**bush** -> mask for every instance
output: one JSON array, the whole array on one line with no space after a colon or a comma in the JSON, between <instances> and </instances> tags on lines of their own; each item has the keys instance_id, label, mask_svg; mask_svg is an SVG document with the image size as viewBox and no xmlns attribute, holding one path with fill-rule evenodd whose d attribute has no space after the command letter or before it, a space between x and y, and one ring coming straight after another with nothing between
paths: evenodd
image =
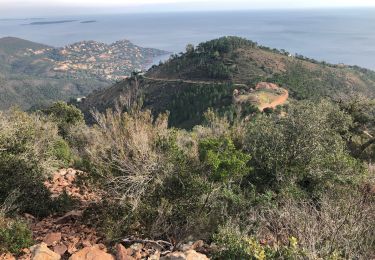
<instances>
[{"instance_id":1,"label":"bush","mask_svg":"<svg viewBox=\"0 0 375 260\"><path fill-rule=\"evenodd\" d=\"M59 134L66 138L71 127L76 126L82 123L83 123L84 119L83 113L77 108L75 106L66 104L65 102L57 102L48 108L42 110L42 113L49 116L55 122L56 122L59 130Z\"/></svg>"},{"instance_id":2,"label":"bush","mask_svg":"<svg viewBox=\"0 0 375 260\"><path fill-rule=\"evenodd\" d=\"M96 138L89 145L84 156L89 159L99 178L99 185L108 192L105 197L110 204L132 209L128 214L122 217L112 217L102 210L107 229L114 230L106 225L127 219L128 225L123 226L123 233L140 233L155 238L172 238L177 241L184 240L189 237L200 238L209 238L217 228L219 224L224 223L227 215L237 213L239 208L246 204L246 196L242 195L240 185L242 178L250 173L250 169L247 164L250 157L236 148L231 138L207 138L182 131L167 128L167 116L161 116L154 122L149 111L132 114L112 112L108 111L106 115L96 115L99 124L93 128ZM133 226L141 226L140 230L133 230Z\"/></svg>"},{"instance_id":3,"label":"bush","mask_svg":"<svg viewBox=\"0 0 375 260\"><path fill-rule=\"evenodd\" d=\"M32 233L28 227L27 224L20 220L12 220L6 219L0 216L0 254L9 252L13 254L19 254L21 249L30 247L33 244Z\"/></svg>"},{"instance_id":4,"label":"bush","mask_svg":"<svg viewBox=\"0 0 375 260\"><path fill-rule=\"evenodd\" d=\"M235 180L244 176L249 173L250 169L247 165L251 157L249 155L237 150L233 142L230 138L225 138L215 139L212 138L203 140L199 143L200 160L207 165L208 169L207 169L211 174L210 178L213 180L218 181L226 182Z\"/></svg>"},{"instance_id":5,"label":"bush","mask_svg":"<svg viewBox=\"0 0 375 260\"><path fill-rule=\"evenodd\" d=\"M271 246L261 242L254 237L248 235L244 232L240 231L238 227L231 224L220 228L217 234L214 235L214 241L220 246L220 250L215 254L214 259L226 259L230 260L241 259L263 260L268 259L305 259L306 256L303 250L299 247L298 240L294 237L290 237L287 244L280 246Z\"/></svg>"},{"instance_id":6,"label":"bush","mask_svg":"<svg viewBox=\"0 0 375 260\"><path fill-rule=\"evenodd\" d=\"M0 144L0 177L2 181L0 183L0 203L3 203L13 190L18 189L21 193L16 202L20 213L26 212L38 216L48 215L54 208L49 192L46 188L43 183L49 174L59 167L65 165L69 148L65 144L62 138L58 134L57 126L53 123L42 117L34 114L30 115L17 110L0 112Z\"/></svg>"},{"instance_id":7,"label":"bush","mask_svg":"<svg viewBox=\"0 0 375 260\"><path fill-rule=\"evenodd\" d=\"M311 196L318 196L336 185L342 185L356 182L365 172L360 162L350 156L343 136L347 133L352 122L350 116L343 112L336 106L326 100L317 104L305 101L290 107L287 115L282 117L263 115L249 124L245 145L246 149L252 156L252 161L256 174L249 180L261 190L267 189L291 191L305 193Z\"/></svg>"}]
</instances>

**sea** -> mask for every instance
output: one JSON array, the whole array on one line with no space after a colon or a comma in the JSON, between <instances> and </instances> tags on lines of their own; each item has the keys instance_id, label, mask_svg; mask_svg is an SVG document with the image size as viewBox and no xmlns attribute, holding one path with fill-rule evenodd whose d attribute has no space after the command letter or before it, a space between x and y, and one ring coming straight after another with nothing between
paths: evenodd
<instances>
[{"instance_id":1,"label":"sea","mask_svg":"<svg viewBox=\"0 0 375 260\"><path fill-rule=\"evenodd\" d=\"M247 38L257 42L262 45L285 50L319 60L331 63L342 63L359 66L375 70L375 9L345 8L339 9L280 10L201 12L151 13L71 16L51 17L43 17L19 19L0 19L0 37L13 36L57 47L84 40L94 40L106 43L111 43L118 40L127 39L140 46L158 48L174 53L178 53L184 51L187 44L191 43L195 45L205 41L223 36L238 36ZM164 56L155 58L154 64L169 57Z\"/></svg>"}]
</instances>

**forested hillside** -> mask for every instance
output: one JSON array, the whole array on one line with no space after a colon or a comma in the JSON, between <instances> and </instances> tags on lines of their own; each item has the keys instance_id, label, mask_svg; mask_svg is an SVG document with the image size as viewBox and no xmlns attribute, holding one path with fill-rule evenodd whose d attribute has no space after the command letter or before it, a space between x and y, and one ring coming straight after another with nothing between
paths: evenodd
<instances>
[{"instance_id":1,"label":"forested hillside","mask_svg":"<svg viewBox=\"0 0 375 260\"><path fill-rule=\"evenodd\" d=\"M369 97L375 97L375 72L369 70L341 65L332 65L312 60L301 56L295 57L284 51L273 50L265 47L259 46L252 41L236 37L225 37L204 43L196 47L188 45L186 53L173 56L163 64L151 68L144 76L138 77L136 85L134 77L119 83L107 89L91 94L80 106L86 115L90 115L89 111L95 108L102 112L109 108L114 108L116 104L121 103L119 97L127 97L137 91L137 96L142 99L144 107L150 109L156 114L167 110L170 111L170 125L184 127L191 127L198 123L202 122L204 112L210 107L221 113L234 117L239 114L250 113L255 110L250 105L237 107L233 102L233 91L250 91L260 82L266 82L275 83L279 86L289 91L290 100L313 99L311 100L327 97L337 100L354 95L361 95Z\"/></svg>"}]
</instances>

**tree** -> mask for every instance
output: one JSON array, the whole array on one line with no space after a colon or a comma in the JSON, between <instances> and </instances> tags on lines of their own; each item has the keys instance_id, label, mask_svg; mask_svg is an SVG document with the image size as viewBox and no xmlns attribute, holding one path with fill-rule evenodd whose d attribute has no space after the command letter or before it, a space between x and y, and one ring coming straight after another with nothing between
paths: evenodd
<instances>
[{"instance_id":1,"label":"tree","mask_svg":"<svg viewBox=\"0 0 375 260\"><path fill-rule=\"evenodd\" d=\"M195 48L193 44L188 44L186 47L186 52L187 54L191 54L195 52Z\"/></svg>"}]
</instances>

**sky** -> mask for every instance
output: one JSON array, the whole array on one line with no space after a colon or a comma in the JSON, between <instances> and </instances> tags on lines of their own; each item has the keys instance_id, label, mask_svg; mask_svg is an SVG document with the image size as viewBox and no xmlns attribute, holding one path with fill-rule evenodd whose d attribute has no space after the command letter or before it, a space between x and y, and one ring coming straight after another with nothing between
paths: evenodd
<instances>
[{"instance_id":1,"label":"sky","mask_svg":"<svg viewBox=\"0 0 375 260\"><path fill-rule=\"evenodd\" d=\"M345 7L366 7L368 6L375 7L375 0L279 0L181 0L0 0L0 18L19 17L26 16L30 17L51 15L84 14L115 13L144 12L158 12L181 11L207 11L230 10L263 9L320 8Z\"/></svg>"}]
</instances>

